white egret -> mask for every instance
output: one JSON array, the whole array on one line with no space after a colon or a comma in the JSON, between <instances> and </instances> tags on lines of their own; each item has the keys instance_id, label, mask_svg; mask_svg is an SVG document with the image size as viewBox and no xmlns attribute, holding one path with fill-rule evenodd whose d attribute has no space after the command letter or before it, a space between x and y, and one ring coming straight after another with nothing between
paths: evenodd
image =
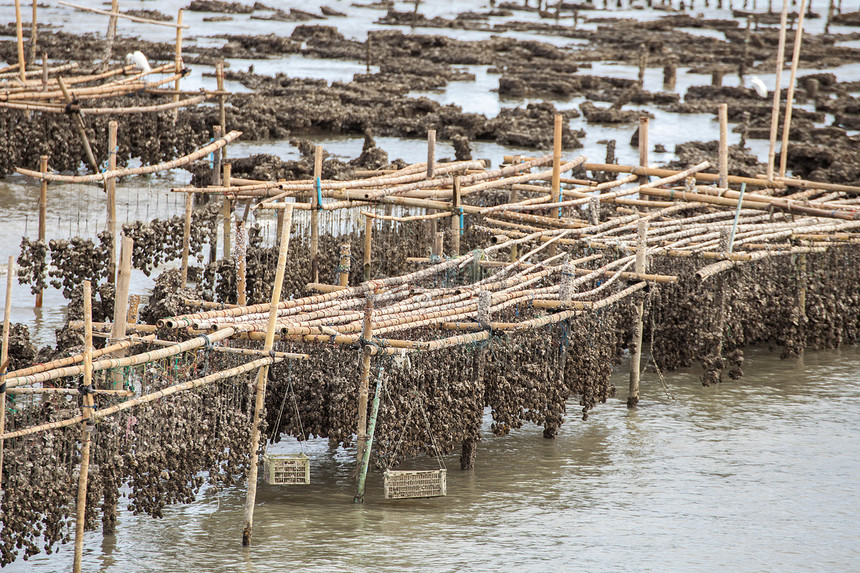
<instances>
[{"instance_id":1,"label":"white egret","mask_svg":"<svg viewBox=\"0 0 860 573\"><path fill-rule=\"evenodd\" d=\"M767 97L768 90L767 90L766 86L762 80L755 76L750 77L750 82L753 88L759 96L763 98Z\"/></svg>"},{"instance_id":2,"label":"white egret","mask_svg":"<svg viewBox=\"0 0 860 573\"><path fill-rule=\"evenodd\" d=\"M135 51L126 55L126 65L134 65L142 71L147 73L153 71L145 55L140 51Z\"/></svg>"}]
</instances>

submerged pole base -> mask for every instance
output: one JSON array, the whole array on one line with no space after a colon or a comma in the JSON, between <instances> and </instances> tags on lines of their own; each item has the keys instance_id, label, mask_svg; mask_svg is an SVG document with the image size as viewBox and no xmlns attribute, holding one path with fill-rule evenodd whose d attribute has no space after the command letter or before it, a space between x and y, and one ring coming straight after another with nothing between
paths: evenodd
<instances>
[{"instance_id":1,"label":"submerged pole base","mask_svg":"<svg viewBox=\"0 0 860 573\"><path fill-rule=\"evenodd\" d=\"M629 396L627 400L627 407L630 408L636 408L638 405L639 401L639 397L637 396Z\"/></svg>"},{"instance_id":2,"label":"submerged pole base","mask_svg":"<svg viewBox=\"0 0 860 573\"><path fill-rule=\"evenodd\" d=\"M252 529L250 526L243 528L242 542L242 546L246 547L250 546Z\"/></svg>"},{"instance_id":3,"label":"submerged pole base","mask_svg":"<svg viewBox=\"0 0 860 573\"><path fill-rule=\"evenodd\" d=\"M362 494L355 494L353 502L356 504L363 504L364 502L364 495Z\"/></svg>"}]
</instances>

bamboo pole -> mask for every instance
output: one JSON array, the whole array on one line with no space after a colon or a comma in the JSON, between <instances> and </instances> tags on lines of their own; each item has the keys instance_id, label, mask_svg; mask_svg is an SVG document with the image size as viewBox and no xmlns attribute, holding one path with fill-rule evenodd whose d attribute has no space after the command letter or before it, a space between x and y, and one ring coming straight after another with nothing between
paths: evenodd
<instances>
[{"instance_id":1,"label":"bamboo pole","mask_svg":"<svg viewBox=\"0 0 860 573\"><path fill-rule=\"evenodd\" d=\"M188 271L190 248L190 235L192 220L193 194L186 194L185 199L184 225L183 228L182 253L181 278L181 289L185 289L187 285Z\"/></svg>"},{"instance_id":2,"label":"bamboo pole","mask_svg":"<svg viewBox=\"0 0 860 573\"><path fill-rule=\"evenodd\" d=\"M648 130L649 128L649 117L645 115L639 117L638 147L639 157L639 166L648 168L649 146ZM640 184L648 184L648 176L644 174L640 176Z\"/></svg>"},{"instance_id":3,"label":"bamboo pole","mask_svg":"<svg viewBox=\"0 0 860 573\"><path fill-rule=\"evenodd\" d=\"M319 246L319 211L321 207L320 192L323 158L323 150L322 146L315 146L314 153L314 180L316 183L316 192L312 193L311 198L311 243L310 247L311 265L312 282L319 282L319 262L318 258Z\"/></svg>"},{"instance_id":4,"label":"bamboo pole","mask_svg":"<svg viewBox=\"0 0 860 573\"><path fill-rule=\"evenodd\" d=\"M46 227L47 205L47 190L48 182L43 179L40 184L39 209L38 241L45 243L46 239ZM43 154L40 158L40 169L41 173L47 173L48 156ZM43 303L43 293L41 287L36 294L36 299L35 304L36 308L41 308Z\"/></svg>"},{"instance_id":5,"label":"bamboo pole","mask_svg":"<svg viewBox=\"0 0 860 573\"><path fill-rule=\"evenodd\" d=\"M369 216L365 215L365 228L364 243L363 264L364 280L369 281L371 277L372 244L373 222L373 218Z\"/></svg>"},{"instance_id":6,"label":"bamboo pole","mask_svg":"<svg viewBox=\"0 0 860 573\"><path fill-rule=\"evenodd\" d=\"M7 273L2 339L2 348L0 348L0 435L5 433L6 399L8 360L8 355L11 309L11 298L14 274L15 274L14 261L14 257L10 256L8 260ZM0 437L0 492L2 492L2 479L4 455L4 439Z\"/></svg>"},{"instance_id":7,"label":"bamboo pole","mask_svg":"<svg viewBox=\"0 0 860 573\"><path fill-rule=\"evenodd\" d=\"M370 342L372 338L372 318L374 306L374 296L368 292L366 299L363 322L362 333L360 341L363 345L361 361L361 371L358 395L357 448L356 454L357 468L358 470L364 457L367 437L367 408L369 376L371 360Z\"/></svg>"},{"instance_id":8,"label":"bamboo pole","mask_svg":"<svg viewBox=\"0 0 860 573\"><path fill-rule=\"evenodd\" d=\"M340 257L338 273L338 282L339 286L347 287L349 282L349 278L351 267L351 243L345 243L340 246Z\"/></svg>"},{"instance_id":9,"label":"bamboo pole","mask_svg":"<svg viewBox=\"0 0 860 573\"><path fill-rule=\"evenodd\" d=\"M106 36L106 44L104 64L106 66L111 58L115 39L118 19L120 13L119 12L118 0L112 0L110 14Z\"/></svg>"},{"instance_id":10,"label":"bamboo pole","mask_svg":"<svg viewBox=\"0 0 860 573\"><path fill-rule=\"evenodd\" d=\"M108 283L114 283L116 278L116 238L117 234L116 213L116 180L113 176L105 180L105 186L107 193L107 227L110 234L108 272ZM115 171L117 166L117 154L118 148L117 135L118 125L116 121L110 121L108 127L108 171L111 172Z\"/></svg>"},{"instance_id":11,"label":"bamboo pole","mask_svg":"<svg viewBox=\"0 0 860 573\"><path fill-rule=\"evenodd\" d=\"M244 306L247 302L246 270L247 238L247 231L244 219L237 218L236 225L236 242L235 255L237 271L237 305Z\"/></svg>"},{"instance_id":12,"label":"bamboo pole","mask_svg":"<svg viewBox=\"0 0 860 573\"><path fill-rule=\"evenodd\" d=\"M563 200L561 193L560 183L561 167L562 143L562 115L557 113L554 117L553 146L552 169L551 189L552 197L559 202ZM557 212L551 211L549 216L557 218L561 216L561 208ZM554 255L554 252L549 253Z\"/></svg>"},{"instance_id":13,"label":"bamboo pole","mask_svg":"<svg viewBox=\"0 0 860 573\"><path fill-rule=\"evenodd\" d=\"M682 171L652 167L644 168L636 166L630 166L610 164L587 163L583 163L581 168L591 171L603 171L611 173L630 173L638 175L644 175L662 177L672 176L683 172ZM774 187L781 188L788 184L787 182L769 182L763 179L749 177L733 176L729 175L729 183L737 184L746 183L749 185L761 187ZM697 172L695 176L695 180L708 183L716 182L720 179L717 174Z\"/></svg>"},{"instance_id":14,"label":"bamboo pole","mask_svg":"<svg viewBox=\"0 0 860 573\"><path fill-rule=\"evenodd\" d=\"M728 125L727 104L723 103L718 105L719 129L719 163L718 167L719 173L719 187L723 189L728 188L728 164L729 160L728 153Z\"/></svg>"},{"instance_id":15,"label":"bamboo pole","mask_svg":"<svg viewBox=\"0 0 860 573\"><path fill-rule=\"evenodd\" d=\"M213 150L212 173L212 186L221 186L221 149ZM217 140L221 138L222 133L222 129L220 125L216 125L212 127L213 133L213 140Z\"/></svg>"},{"instance_id":16,"label":"bamboo pole","mask_svg":"<svg viewBox=\"0 0 860 573\"><path fill-rule=\"evenodd\" d=\"M232 248L232 243L231 239L232 231L232 199L225 193L222 202L222 210L223 244L222 257L225 261L231 256ZM225 187L229 190L231 183L231 175L232 167L231 163L226 162L222 164L223 174L223 182Z\"/></svg>"},{"instance_id":17,"label":"bamboo pole","mask_svg":"<svg viewBox=\"0 0 860 573\"><path fill-rule=\"evenodd\" d=\"M73 8L76 10L88 12L126 19L134 22L171 27L188 29L189 25L182 25L181 20L175 24L171 22L166 22L130 15L83 6L60 0L58 4L62 6Z\"/></svg>"},{"instance_id":18,"label":"bamboo pole","mask_svg":"<svg viewBox=\"0 0 860 573\"><path fill-rule=\"evenodd\" d=\"M176 77L174 89L178 92L181 88L181 73L184 66L182 58L182 46L183 36L182 31L183 9L179 9L177 17L175 56L175 73L180 77ZM178 109L174 110L173 122L175 124L178 117ZM174 97L174 104L177 104L180 100L180 95L177 93Z\"/></svg>"},{"instance_id":19,"label":"bamboo pole","mask_svg":"<svg viewBox=\"0 0 860 573\"><path fill-rule=\"evenodd\" d=\"M80 573L81 569L86 508L87 487L90 456L90 443L93 427L91 420L94 410L94 402L92 392L92 355L93 351L92 340L92 294L90 281L83 281L85 333L84 372L83 386L84 392L82 410L82 417L81 458L76 513L75 549L73 567L73 573Z\"/></svg>"},{"instance_id":20,"label":"bamboo pole","mask_svg":"<svg viewBox=\"0 0 860 573\"><path fill-rule=\"evenodd\" d=\"M783 5L780 20L780 28L776 60L776 71L774 92L773 97L769 143L768 161L766 175L768 181L773 181L774 175L776 141L778 129L778 124L780 109L781 81L784 64L784 59L788 6L789 0L783 0Z\"/></svg>"},{"instance_id":21,"label":"bamboo pole","mask_svg":"<svg viewBox=\"0 0 860 573\"><path fill-rule=\"evenodd\" d=\"M220 128L222 133L227 133L226 126L226 96L223 95L224 89L224 63L221 59L216 65L216 82L217 90L222 93L219 96L219 118ZM226 148L221 151L222 159L226 158Z\"/></svg>"},{"instance_id":22,"label":"bamboo pole","mask_svg":"<svg viewBox=\"0 0 860 573\"><path fill-rule=\"evenodd\" d=\"M126 337L129 294L133 245L133 239L123 236L121 241L120 258L120 267L117 279L114 306L113 323L109 341L112 343L117 342ZM122 379L122 375L118 372L112 378L115 387ZM115 357L124 357L128 353L124 350L120 350L111 354Z\"/></svg>"},{"instance_id":23,"label":"bamboo pole","mask_svg":"<svg viewBox=\"0 0 860 573\"><path fill-rule=\"evenodd\" d=\"M435 176L435 158L436 136L436 129L432 129L427 131L427 162L426 179L433 179Z\"/></svg>"},{"instance_id":24,"label":"bamboo pole","mask_svg":"<svg viewBox=\"0 0 860 573\"><path fill-rule=\"evenodd\" d=\"M95 173L98 173L99 168L89 141L83 120L79 113L73 113L72 121L77 131L89 161ZM67 104L73 104L74 98L68 90L62 77L57 78L60 89ZM16 0L18 3L20 0Z\"/></svg>"},{"instance_id":25,"label":"bamboo pole","mask_svg":"<svg viewBox=\"0 0 860 573\"><path fill-rule=\"evenodd\" d=\"M37 56L37 38L38 34L37 29L37 0L32 0L32 15L31 26L30 47L29 60L32 66L36 60Z\"/></svg>"},{"instance_id":26,"label":"bamboo pole","mask_svg":"<svg viewBox=\"0 0 860 573\"><path fill-rule=\"evenodd\" d=\"M248 486L244 510L244 523L242 539L242 546L249 546L252 534L254 508L256 496L258 472L258 452L260 445L260 424L265 405L266 387L268 375L268 365L263 365L258 372L256 387L256 395L249 462ZM278 310L284 278L289 243L292 214L292 209L289 205L285 212L285 223L280 242L278 259L270 306L269 318L263 350L267 352L273 349Z\"/></svg>"},{"instance_id":27,"label":"bamboo pole","mask_svg":"<svg viewBox=\"0 0 860 573\"><path fill-rule=\"evenodd\" d=\"M798 12L798 17L793 49L792 66L786 98L786 108L783 126L782 140L782 144L780 156L780 166L779 173L780 177L784 177L786 173L787 163L787 157L791 124L792 108L794 96L796 74L799 67L799 59L803 34L804 18L807 4L807 0L801 0L801 4Z\"/></svg>"},{"instance_id":28,"label":"bamboo pole","mask_svg":"<svg viewBox=\"0 0 860 573\"><path fill-rule=\"evenodd\" d=\"M452 240L451 251L452 256L459 256L460 252L461 226L461 219L462 215L461 204L461 178L459 175L454 177L453 184L453 195L451 221L451 236Z\"/></svg>"},{"instance_id":29,"label":"bamboo pole","mask_svg":"<svg viewBox=\"0 0 860 573\"><path fill-rule=\"evenodd\" d=\"M639 389L643 333L644 301L640 300L635 304L636 314L636 323L633 341L636 349L631 357L629 393L627 401L627 408L635 408L639 402ZM646 269L648 221L641 221L638 225L637 231L638 235L635 268L636 274L644 274Z\"/></svg>"},{"instance_id":30,"label":"bamboo pole","mask_svg":"<svg viewBox=\"0 0 860 573\"><path fill-rule=\"evenodd\" d=\"M207 155L213 151L221 148L241 135L240 131L231 131L226 136L203 147L188 155L163 163L135 168L118 169L112 172L106 172L82 176L66 176L50 173L43 174L37 171L28 170L23 168L16 168L17 173L34 178L67 183L90 183L101 182L111 177L119 178L129 175L141 175L170 170L187 164L197 160Z\"/></svg>"},{"instance_id":31,"label":"bamboo pole","mask_svg":"<svg viewBox=\"0 0 860 573\"><path fill-rule=\"evenodd\" d=\"M18 68L20 80L25 82L26 76L26 66L24 54L23 31L23 27L21 9L21 0L15 0L14 4L15 8L16 22L16 34L18 58Z\"/></svg>"},{"instance_id":32,"label":"bamboo pole","mask_svg":"<svg viewBox=\"0 0 860 573\"><path fill-rule=\"evenodd\" d=\"M368 431L368 435L365 449L361 458L356 491L354 498L354 503L364 503L364 498L366 479L375 432L381 398L383 377L380 375L377 380Z\"/></svg>"}]
</instances>

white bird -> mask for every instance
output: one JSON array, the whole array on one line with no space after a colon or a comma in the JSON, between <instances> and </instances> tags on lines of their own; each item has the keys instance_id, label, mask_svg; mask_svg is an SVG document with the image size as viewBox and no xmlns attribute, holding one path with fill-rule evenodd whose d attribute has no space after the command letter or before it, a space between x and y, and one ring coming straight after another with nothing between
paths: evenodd
<instances>
[{"instance_id":1,"label":"white bird","mask_svg":"<svg viewBox=\"0 0 860 573\"><path fill-rule=\"evenodd\" d=\"M135 51L126 55L126 65L134 65L142 71L146 73L151 72L152 69L145 55L140 51Z\"/></svg>"},{"instance_id":2,"label":"white bird","mask_svg":"<svg viewBox=\"0 0 860 573\"><path fill-rule=\"evenodd\" d=\"M767 97L768 91L765 84L761 79L756 76L752 76L750 79L750 84L751 82L753 88L759 96L763 98Z\"/></svg>"}]
</instances>

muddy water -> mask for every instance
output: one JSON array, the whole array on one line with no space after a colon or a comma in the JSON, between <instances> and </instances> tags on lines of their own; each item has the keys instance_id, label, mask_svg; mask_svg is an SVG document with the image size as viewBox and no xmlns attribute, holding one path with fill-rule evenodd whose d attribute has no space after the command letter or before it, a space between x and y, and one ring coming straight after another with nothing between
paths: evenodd
<instances>
[{"instance_id":1,"label":"muddy water","mask_svg":"<svg viewBox=\"0 0 860 573\"><path fill-rule=\"evenodd\" d=\"M398 502L383 500L380 472L370 474L366 505L352 505L352 451L330 450L324 440L303 446L312 463L312 485L291 488L261 485L255 515L254 548L243 552L240 543L244 491L235 488L217 495L203 495L195 504L168 508L162 521L120 514L116 538L103 539L99 532L86 534L84 565L86 571L387 571L586 571L856 571L860 566L860 549L855 538L860 526L860 481L855 478L860 469L860 348L808 353L802 361L781 361L765 350L751 350L744 379L704 389L693 370L666 375L667 394L654 373L644 376L641 409L629 413L622 398L597 407L586 423L576 418L577 406L570 403L571 418L554 441L542 439L541 429L531 425L499 439L485 431L474 472L460 472L456 455L444 458L449 470L448 497ZM69 570L71 546L64 546L58 554L11 565L10 572ZM298 451L298 446L281 443L277 451ZM434 468L434 460L417 461L415 467ZM625 376L620 373L614 382L623 391Z\"/></svg>"}]
</instances>

